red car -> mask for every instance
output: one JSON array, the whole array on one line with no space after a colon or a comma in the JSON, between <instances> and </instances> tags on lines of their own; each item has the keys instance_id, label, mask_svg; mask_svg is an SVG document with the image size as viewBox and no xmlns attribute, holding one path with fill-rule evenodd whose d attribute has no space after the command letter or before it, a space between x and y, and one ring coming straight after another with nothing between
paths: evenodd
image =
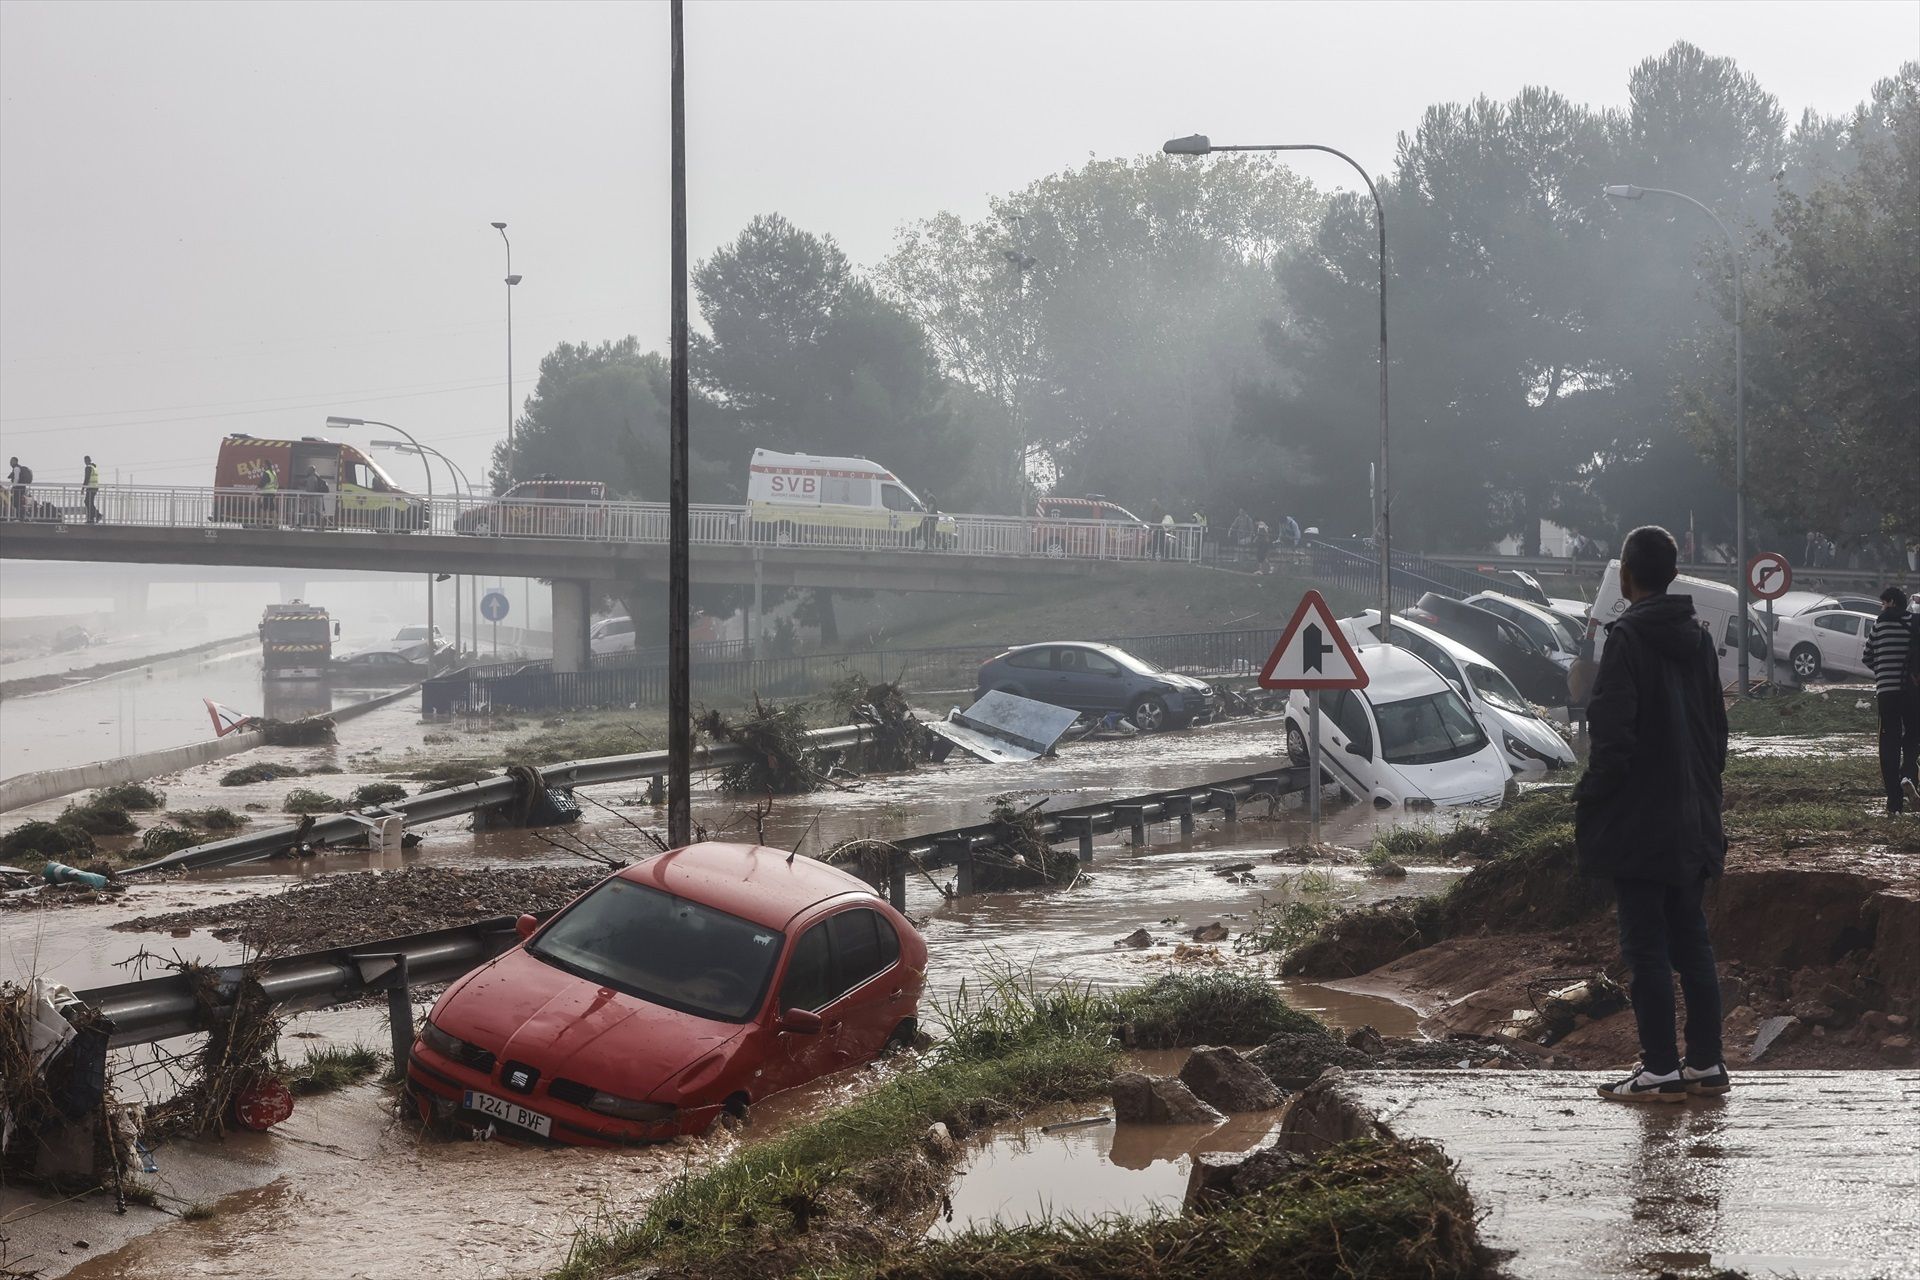
<instances>
[{"instance_id":1,"label":"red car","mask_svg":"<svg viewBox=\"0 0 1920 1280\"><path fill-rule=\"evenodd\" d=\"M448 987L423 1025L408 1064L408 1086L425 1119L454 1121L516 1139L591 1145L627 1144L703 1132L719 1115L826 1074L862 1063L913 1037L927 959L926 944L907 919L851 874L810 858L760 846L709 842L669 851L608 877L543 924L521 916L522 943Z\"/></svg>"}]
</instances>

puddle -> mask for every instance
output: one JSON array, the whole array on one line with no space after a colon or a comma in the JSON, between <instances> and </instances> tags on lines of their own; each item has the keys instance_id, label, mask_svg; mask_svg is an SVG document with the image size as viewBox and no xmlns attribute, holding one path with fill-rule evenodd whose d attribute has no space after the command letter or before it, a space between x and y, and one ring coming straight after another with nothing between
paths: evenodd
<instances>
[{"instance_id":1,"label":"puddle","mask_svg":"<svg viewBox=\"0 0 1920 1280\"><path fill-rule=\"evenodd\" d=\"M1265 1142L1279 1126L1281 1110L1232 1117L1218 1126L1101 1123L1046 1131L1046 1126L1081 1119L1089 1112L1041 1113L1019 1130L998 1134L970 1152L949 1189L950 1208L929 1228L928 1238L943 1238L996 1224L1009 1226L1063 1219L1089 1220L1105 1216L1139 1217L1152 1212L1178 1212L1196 1153L1249 1151Z\"/></svg>"}]
</instances>

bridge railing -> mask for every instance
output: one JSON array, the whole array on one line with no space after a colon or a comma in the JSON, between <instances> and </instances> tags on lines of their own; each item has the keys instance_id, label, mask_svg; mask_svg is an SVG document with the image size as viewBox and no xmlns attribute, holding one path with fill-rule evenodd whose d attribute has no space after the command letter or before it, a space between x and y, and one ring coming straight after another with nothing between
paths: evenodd
<instances>
[{"instance_id":1,"label":"bridge railing","mask_svg":"<svg viewBox=\"0 0 1920 1280\"><path fill-rule=\"evenodd\" d=\"M363 491L312 493L300 489L192 488L124 485L100 486L90 510L82 485L35 484L20 501L5 493L0 517L40 524L100 523L146 527L275 529L317 532L423 532L437 535L527 538L662 545L669 541L669 506L662 502L527 500L465 495L370 494ZM858 524L811 521L804 512L770 514L743 506L695 503L690 510L690 536L694 545L790 547L879 551L921 550L972 555L1117 560L1159 559L1198 562L1205 552L1205 525L1192 524L1152 526L1098 521L956 513L876 512Z\"/></svg>"}]
</instances>

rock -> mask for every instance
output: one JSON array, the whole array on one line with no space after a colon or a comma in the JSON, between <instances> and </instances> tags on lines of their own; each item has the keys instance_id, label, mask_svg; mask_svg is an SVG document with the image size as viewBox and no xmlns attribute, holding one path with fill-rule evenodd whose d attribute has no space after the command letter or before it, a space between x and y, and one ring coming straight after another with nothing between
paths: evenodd
<instances>
[{"instance_id":1,"label":"rock","mask_svg":"<svg viewBox=\"0 0 1920 1280\"><path fill-rule=\"evenodd\" d=\"M1757 1063L1776 1043L1788 1043L1803 1029L1796 1017L1777 1015L1761 1020L1748 1056L1749 1061Z\"/></svg>"},{"instance_id":2,"label":"rock","mask_svg":"<svg viewBox=\"0 0 1920 1280\"><path fill-rule=\"evenodd\" d=\"M1191 937L1193 941L1203 943L1224 942L1229 936L1229 930L1224 924L1217 921L1196 927L1192 932Z\"/></svg>"},{"instance_id":3,"label":"rock","mask_svg":"<svg viewBox=\"0 0 1920 1280\"><path fill-rule=\"evenodd\" d=\"M1900 1014L1886 1014L1885 1019L1885 1025L1892 1031L1896 1033L1903 1033L1909 1027L1911 1019L1906 1015Z\"/></svg>"},{"instance_id":4,"label":"rock","mask_svg":"<svg viewBox=\"0 0 1920 1280\"><path fill-rule=\"evenodd\" d=\"M1879 1048L1883 1055L1894 1060L1904 1060L1912 1056L1913 1038L1907 1035L1898 1035L1885 1037L1880 1043Z\"/></svg>"},{"instance_id":5,"label":"rock","mask_svg":"<svg viewBox=\"0 0 1920 1280\"><path fill-rule=\"evenodd\" d=\"M1249 872L1255 869L1255 864L1250 862L1240 862L1212 869L1214 875L1229 877L1235 877L1242 873Z\"/></svg>"},{"instance_id":6,"label":"rock","mask_svg":"<svg viewBox=\"0 0 1920 1280\"><path fill-rule=\"evenodd\" d=\"M1152 944L1152 937L1145 928L1140 928L1124 938L1115 941L1113 945L1117 947L1124 947L1136 949L1146 948Z\"/></svg>"},{"instance_id":7,"label":"rock","mask_svg":"<svg viewBox=\"0 0 1920 1280\"><path fill-rule=\"evenodd\" d=\"M1383 1055L1387 1050L1385 1040L1377 1030L1370 1025L1364 1025L1350 1033L1344 1041L1347 1046L1360 1052L1375 1056Z\"/></svg>"},{"instance_id":8,"label":"rock","mask_svg":"<svg viewBox=\"0 0 1920 1280\"><path fill-rule=\"evenodd\" d=\"M1283 1090L1303 1089L1331 1066L1360 1068L1374 1065L1374 1060L1366 1054L1343 1044L1328 1034L1320 1032L1282 1032L1246 1055L1248 1061L1262 1070Z\"/></svg>"},{"instance_id":9,"label":"rock","mask_svg":"<svg viewBox=\"0 0 1920 1280\"><path fill-rule=\"evenodd\" d=\"M1178 1077L1199 1100L1226 1114L1271 1110L1281 1104L1282 1096L1270 1077L1232 1048L1201 1046L1194 1049L1183 1066Z\"/></svg>"},{"instance_id":10,"label":"rock","mask_svg":"<svg viewBox=\"0 0 1920 1280\"><path fill-rule=\"evenodd\" d=\"M1833 1008L1824 1004L1811 1002L1796 1006L1792 1014L1801 1022L1819 1028L1840 1025L1840 1019Z\"/></svg>"},{"instance_id":11,"label":"rock","mask_svg":"<svg viewBox=\"0 0 1920 1280\"><path fill-rule=\"evenodd\" d=\"M1194 1155L1183 1207L1187 1211L1201 1211L1229 1200L1255 1193L1290 1179L1313 1164L1311 1159L1279 1147L1267 1147L1249 1153L1207 1152Z\"/></svg>"},{"instance_id":12,"label":"rock","mask_svg":"<svg viewBox=\"0 0 1920 1280\"><path fill-rule=\"evenodd\" d=\"M950 1163L958 1157L962 1146L952 1135L945 1123L936 1121L928 1127L922 1137L921 1144L928 1156L939 1163Z\"/></svg>"},{"instance_id":13,"label":"rock","mask_svg":"<svg viewBox=\"0 0 1920 1280\"><path fill-rule=\"evenodd\" d=\"M1116 1122L1175 1124L1218 1124L1226 1117L1194 1095L1186 1084L1176 1077L1152 1077L1136 1072L1124 1072L1114 1079L1112 1090Z\"/></svg>"},{"instance_id":14,"label":"rock","mask_svg":"<svg viewBox=\"0 0 1920 1280\"><path fill-rule=\"evenodd\" d=\"M1390 860L1386 860L1368 864L1366 874L1374 878L1396 879L1405 878L1408 874L1407 868Z\"/></svg>"},{"instance_id":15,"label":"rock","mask_svg":"<svg viewBox=\"0 0 1920 1280\"><path fill-rule=\"evenodd\" d=\"M1393 1141L1392 1134L1360 1099L1347 1074L1339 1068L1330 1068L1303 1091L1288 1110L1276 1146L1297 1154L1312 1156L1343 1143L1363 1139Z\"/></svg>"}]
</instances>

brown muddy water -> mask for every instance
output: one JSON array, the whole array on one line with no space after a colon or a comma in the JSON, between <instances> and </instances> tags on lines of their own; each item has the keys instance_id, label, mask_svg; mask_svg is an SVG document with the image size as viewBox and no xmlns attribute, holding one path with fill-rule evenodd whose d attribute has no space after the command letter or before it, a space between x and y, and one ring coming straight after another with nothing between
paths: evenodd
<instances>
[{"instance_id":1,"label":"brown muddy water","mask_svg":"<svg viewBox=\"0 0 1920 1280\"><path fill-rule=\"evenodd\" d=\"M28 1251L47 1277L190 1276L386 1277L540 1275L563 1260L576 1231L608 1214L633 1215L672 1177L731 1150L732 1136L626 1152L536 1149L424 1139L393 1117L389 1091L368 1085L300 1104L293 1119L272 1133L161 1148L156 1183L171 1214L204 1205L212 1216L190 1222L137 1206L121 1219L101 1197L56 1208L12 1190L0 1193L0 1227L12 1264ZM1195 926L1218 921L1242 933L1265 898L1290 891L1304 869L1269 862L1269 853L1307 840L1301 814L1230 824L1204 820L1190 841L1162 827L1142 850L1109 839L1072 888L948 900L923 877L909 881L908 909L929 940L931 1004L1008 967L1031 971L1036 979L1127 985L1173 968L1230 966L1271 972L1271 960L1223 945L1179 948ZM1061 805L1253 772L1276 763L1277 720L1068 747L1055 760L1004 768L957 762L785 801L767 824L766 842L815 852L851 835L900 836L981 820L1000 794ZM123 904L0 914L0 965L85 987L127 979L119 963L143 950L216 961L238 959L237 948L196 930L184 937L113 932L113 920L287 888L313 876L421 862L470 867L567 863L570 859L523 831L475 834L451 822L424 827L425 843L405 856L337 855L293 869L249 867L136 886ZM1111 1190L1064 1207L1083 1214L1177 1202L1189 1153L1210 1143L1259 1141L1254 1130L1170 1135L1150 1153L1109 1126L1069 1138L1076 1180ZM290 786L308 783L338 794L381 775L356 772L368 749L390 750L420 733L410 711L398 707L343 726L340 747L284 753L306 764L332 758L349 773L231 790L214 782L231 762L166 781L174 807L250 801L273 807ZM1370 1023L1386 1034L1411 1034L1416 1015L1380 997L1300 983L1290 997L1339 1025ZM322 1043L386 1044L384 1011L362 1006L299 1016L282 1048L291 1059ZM833 1105L876 1078L862 1070L756 1106L750 1140ZM962 1189L1037 1179L1053 1145L1005 1135L980 1154L999 1173L961 1180ZM1433 891L1456 873L1417 866L1404 881L1372 881L1357 868L1328 868L1335 902ZM1323 838L1359 848L1402 815L1341 806L1328 811ZM646 845L623 818L590 805L579 833L594 844L643 856ZM695 821L728 838L751 838L741 803L708 791L697 796ZM626 783L593 791L630 820L654 827L660 819ZM126 1056L131 1094L164 1087ZM1213 874L1232 862L1254 862L1253 884ZM1144 926L1156 944L1136 951L1113 943ZM956 1200L955 1225L998 1210Z\"/></svg>"}]
</instances>

